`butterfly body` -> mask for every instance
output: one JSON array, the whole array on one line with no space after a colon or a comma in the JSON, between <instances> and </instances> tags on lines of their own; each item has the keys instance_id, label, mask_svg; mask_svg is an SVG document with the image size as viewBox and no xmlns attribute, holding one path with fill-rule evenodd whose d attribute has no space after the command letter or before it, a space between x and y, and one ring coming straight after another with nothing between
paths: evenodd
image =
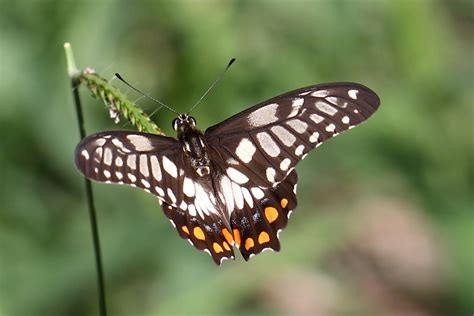
<instances>
[{"instance_id":1,"label":"butterfly body","mask_svg":"<svg viewBox=\"0 0 474 316\"><path fill-rule=\"evenodd\" d=\"M297 205L296 193L297 177L295 167L310 151L329 139L367 119L378 107L380 102L376 94L364 86L353 83L335 83L311 86L292 91L256 105L202 132L197 128L195 118L182 113L173 122L173 127L177 134L176 138L143 133L123 131L102 132L86 137L76 148L76 164L79 170L90 179L103 182L129 185L140 188L158 197L165 214L181 236L186 239L196 248L208 252L217 264L228 258L234 258L234 247L238 248L245 260L267 249L280 250L279 234L286 226L290 215Z\"/></svg>"},{"instance_id":2,"label":"butterfly body","mask_svg":"<svg viewBox=\"0 0 474 316\"><path fill-rule=\"evenodd\" d=\"M210 174L210 162L206 147L204 135L201 131L196 128L196 122L194 118L186 114L180 114L173 122L173 127L177 134L177 140L182 144L184 153L189 159L190 164L195 171L200 177L207 176Z\"/></svg>"}]
</instances>

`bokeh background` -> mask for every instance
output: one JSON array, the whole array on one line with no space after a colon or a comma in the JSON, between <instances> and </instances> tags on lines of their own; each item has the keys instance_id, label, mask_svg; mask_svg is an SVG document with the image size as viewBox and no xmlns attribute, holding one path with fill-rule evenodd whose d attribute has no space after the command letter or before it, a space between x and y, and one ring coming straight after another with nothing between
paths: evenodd
<instances>
[{"instance_id":1,"label":"bokeh background","mask_svg":"<svg viewBox=\"0 0 474 316\"><path fill-rule=\"evenodd\" d=\"M129 81L181 111L186 111L233 56L238 61L194 113L202 130L256 103L301 86L328 81L353 81L363 83L379 93L383 106L367 123L323 145L299 165L299 206L281 237L282 249L280 253L265 253L246 263L241 258L217 268L206 253L197 251L177 236L152 195L128 187L94 184L105 270L110 315L470 315L474 310L474 214L473 73L474 6L472 1L370 0L332 1L1 1L0 8L0 316L59 315L98 315L95 267L82 178L73 165L73 152L79 137L63 51L63 42L71 41L79 67L92 67L105 78L111 78L120 71ZM81 88L88 133L109 129L131 129L122 122L115 126L102 103ZM162 109L152 117L170 136L173 114ZM143 99L137 102L150 114L158 105ZM140 97L116 81L112 82L133 100Z\"/></svg>"}]
</instances>

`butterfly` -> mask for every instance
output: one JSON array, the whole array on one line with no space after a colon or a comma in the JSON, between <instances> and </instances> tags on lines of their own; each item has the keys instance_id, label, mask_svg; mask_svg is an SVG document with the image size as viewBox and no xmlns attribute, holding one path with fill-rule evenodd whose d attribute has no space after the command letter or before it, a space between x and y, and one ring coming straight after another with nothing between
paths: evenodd
<instances>
[{"instance_id":1,"label":"butterfly","mask_svg":"<svg viewBox=\"0 0 474 316\"><path fill-rule=\"evenodd\" d=\"M278 96L249 108L202 132L196 126L196 120L188 114L180 114L173 121L173 128L177 134L176 138L132 131L111 131L94 134L83 139L76 147L75 162L78 169L88 178L100 182L122 184L138 187L156 196L164 212L181 237L189 241L195 248L208 252L216 264L220 265L225 259L234 259L234 249L238 249L245 260L268 249L280 251L279 233L286 227L290 215L297 205L296 191L298 178L294 167L313 149L344 131L352 128L369 118L380 106L379 97L367 87L354 83L328 83L305 87Z\"/></svg>"}]
</instances>

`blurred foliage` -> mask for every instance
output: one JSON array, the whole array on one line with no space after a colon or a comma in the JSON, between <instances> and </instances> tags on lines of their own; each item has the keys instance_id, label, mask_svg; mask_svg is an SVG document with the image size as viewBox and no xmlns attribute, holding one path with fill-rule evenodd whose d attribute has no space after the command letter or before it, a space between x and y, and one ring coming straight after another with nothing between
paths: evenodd
<instances>
[{"instance_id":1,"label":"blurred foliage","mask_svg":"<svg viewBox=\"0 0 474 316\"><path fill-rule=\"evenodd\" d=\"M15 1L0 0L0 203L0 315L97 315L97 292L91 239L81 176L74 168L73 155L78 136L62 45L66 41L72 42L79 67L91 66L106 79L119 72L135 85L182 111L186 111L233 56L238 62L194 113L202 130L266 98L309 84L332 81L356 81L374 89L381 96L382 107L366 124L322 146L299 165L299 205L281 239L281 253L266 253L246 263L241 259L216 267L205 253L196 251L177 236L152 195L123 186L95 185L107 285L110 315L409 315L470 315L474 309L474 240L473 43L474 6L472 1L373 0L299 1ZM82 90L88 132L131 126L114 126L102 104ZM172 113L162 110L153 116L158 126L171 136ZM138 103L150 114L158 106L142 98ZM140 97L114 81L116 85L133 99Z\"/></svg>"}]
</instances>

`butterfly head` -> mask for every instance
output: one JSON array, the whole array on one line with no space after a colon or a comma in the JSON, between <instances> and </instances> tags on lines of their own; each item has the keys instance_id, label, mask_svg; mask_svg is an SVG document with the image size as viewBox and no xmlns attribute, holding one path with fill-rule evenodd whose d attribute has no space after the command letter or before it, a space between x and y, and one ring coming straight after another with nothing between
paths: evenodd
<instances>
[{"instance_id":1,"label":"butterfly head","mask_svg":"<svg viewBox=\"0 0 474 316\"><path fill-rule=\"evenodd\" d=\"M186 132L195 128L196 124L196 121L194 117L190 116L187 114L183 113L178 116L178 117L174 119L172 125L173 125L173 129L179 134L185 133Z\"/></svg>"}]
</instances>

